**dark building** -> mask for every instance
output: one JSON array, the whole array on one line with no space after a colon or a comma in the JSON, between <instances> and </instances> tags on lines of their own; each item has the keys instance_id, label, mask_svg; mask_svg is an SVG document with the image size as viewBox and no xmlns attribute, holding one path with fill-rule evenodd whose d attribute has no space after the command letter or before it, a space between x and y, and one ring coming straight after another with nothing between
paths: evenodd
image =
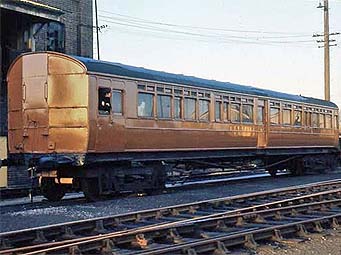
<instances>
[{"instance_id":1,"label":"dark building","mask_svg":"<svg viewBox=\"0 0 341 255\"><path fill-rule=\"evenodd\" d=\"M92 0L0 0L0 19L1 23L0 30L0 64L1 68L0 73L1 86L0 93L0 135L7 135L7 89L5 81L8 68L15 57L24 52L51 50L79 56L92 57L93 53L93 28L92 5Z\"/></svg>"},{"instance_id":2,"label":"dark building","mask_svg":"<svg viewBox=\"0 0 341 255\"><path fill-rule=\"evenodd\" d=\"M93 53L93 33L92 0L0 0L0 86L0 136L7 136L7 93L6 74L11 63L20 53L35 51L55 51L79 56L92 57ZM9 168L6 177L2 174L0 178L8 178L7 186L11 188L27 187L29 181L26 170L13 169ZM4 143L0 143L0 151L5 151Z\"/></svg>"}]
</instances>

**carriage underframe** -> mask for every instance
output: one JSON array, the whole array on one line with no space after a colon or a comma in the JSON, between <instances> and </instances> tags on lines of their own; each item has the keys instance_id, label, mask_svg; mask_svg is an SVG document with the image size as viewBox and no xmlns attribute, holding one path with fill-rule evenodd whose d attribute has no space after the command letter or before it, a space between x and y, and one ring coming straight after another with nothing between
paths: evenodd
<instances>
[{"instance_id":1,"label":"carriage underframe","mask_svg":"<svg viewBox=\"0 0 341 255\"><path fill-rule=\"evenodd\" d=\"M67 190L83 191L88 200L96 200L103 196L111 194L118 194L122 192L151 193L157 193L162 191L170 174L182 167L184 171L197 168L204 169L210 169L214 168L228 171L236 167L242 167L256 161L257 167L267 170L272 176L276 176L277 171L286 169L293 175L301 175L309 173L320 173L329 171L335 168L337 164L338 154L337 148L320 148L252 149L242 149L206 151L192 151L146 152L70 154L18 154L11 155L10 164L28 168L32 181L33 186L40 186L41 193L50 200L56 201L61 199Z\"/></svg>"}]
</instances>

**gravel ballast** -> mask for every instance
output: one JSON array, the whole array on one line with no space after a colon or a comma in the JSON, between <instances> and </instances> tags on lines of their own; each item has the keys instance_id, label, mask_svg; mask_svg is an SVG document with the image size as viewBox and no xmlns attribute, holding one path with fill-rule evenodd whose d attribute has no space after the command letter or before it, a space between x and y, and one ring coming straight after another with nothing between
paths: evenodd
<instances>
[{"instance_id":1,"label":"gravel ballast","mask_svg":"<svg viewBox=\"0 0 341 255\"><path fill-rule=\"evenodd\" d=\"M165 194L150 196L139 196L115 198L94 203L71 204L60 206L52 206L37 208L30 206L21 205L8 207L0 205L0 232L4 232L47 225L84 219L106 216L156 208L211 199L243 194L305 184L328 180L341 179L341 173L335 173L326 175L313 175L298 177L288 177L261 179L255 179L239 182L234 182L210 186L196 187L195 189L179 190Z\"/></svg>"}]
</instances>

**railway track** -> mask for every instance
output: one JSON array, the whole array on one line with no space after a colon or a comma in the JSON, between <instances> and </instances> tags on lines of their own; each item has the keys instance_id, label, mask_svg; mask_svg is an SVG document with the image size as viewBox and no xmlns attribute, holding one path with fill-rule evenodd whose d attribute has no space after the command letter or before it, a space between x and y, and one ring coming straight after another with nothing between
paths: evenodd
<instances>
[{"instance_id":1,"label":"railway track","mask_svg":"<svg viewBox=\"0 0 341 255\"><path fill-rule=\"evenodd\" d=\"M303 235L307 229L322 230L323 226L336 227L341 216L341 179L269 191L205 201L125 214L35 228L4 233L0 234L1 245L0 254L16 254L20 253L31 254L59 254L63 253L76 254L82 253L123 254L179 254L184 251L188 254L192 254L227 250L227 246L241 244L249 246L256 245L255 241L263 239L274 238L280 239L282 235L290 233L298 233Z\"/></svg>"}]
</instances>

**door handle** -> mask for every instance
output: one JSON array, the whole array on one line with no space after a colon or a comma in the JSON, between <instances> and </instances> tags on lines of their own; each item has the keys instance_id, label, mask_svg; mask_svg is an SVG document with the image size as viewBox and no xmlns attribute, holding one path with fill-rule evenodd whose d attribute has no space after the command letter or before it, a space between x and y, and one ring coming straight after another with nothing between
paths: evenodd
<instances>
[{"instance_id":1,"label":"door handle","mask_svg":"<svg viewBox=\"0 0 341 255\"><path fill-rule=\"evenodd\" d=\"M46 102L48 98L48 85L46 81L44 84L44 96Z\"/></svg>"},{"instance_id":2,"label":"door handle","mask_svg":"<svg viewBox=\"0 0 341 255\"><path fill-rule=\"evenodd\" d=\"M22 92L23 94L22 97L24 103L26 100L26 85L24 82L22 86Z\"/></svg>"}]
</instances>

